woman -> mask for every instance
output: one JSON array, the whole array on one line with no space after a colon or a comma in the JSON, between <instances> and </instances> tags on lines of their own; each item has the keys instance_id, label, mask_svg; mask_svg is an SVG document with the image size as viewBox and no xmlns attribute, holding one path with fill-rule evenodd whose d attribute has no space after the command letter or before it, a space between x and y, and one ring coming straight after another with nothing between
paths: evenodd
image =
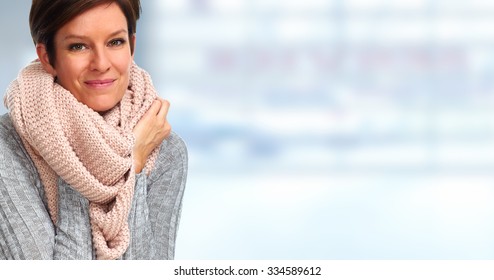
<instances>
[{"instance_id":1,"label":"woman","mask_svg":"<svg viewBox=\"0 0 494 280\"><path fill-rule=\"evenodd\" d=\"M173 259L175 242L187 172L187 154L185 144L171 129L166 119L169 103L157 97L148 74L133 62L136 22L140 14L140 0L33 0L30 15L30 26L38 58L23 69L9 87L4 99L9 114L0 117L0 259Z\"/></svg>"}]
</instances>

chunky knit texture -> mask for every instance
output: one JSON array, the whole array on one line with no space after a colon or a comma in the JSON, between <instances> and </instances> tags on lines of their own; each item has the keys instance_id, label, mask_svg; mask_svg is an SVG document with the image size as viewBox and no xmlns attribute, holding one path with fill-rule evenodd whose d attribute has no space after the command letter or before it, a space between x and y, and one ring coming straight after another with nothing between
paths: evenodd
<instances>
[{"instance_id":1,"label":"chunky knit texture","mask_svg":"<svg viewBox=\"0 0 494 280\"><path fill-rule=\"evenodd\" d=\"M37 169L44 186L49 212L53 222L57 223L58 207L58 194L57 179L61 177L88 200L93 243L98 259L117 259L125 253L129 243L129 230L127 222L135 184L135 171L133 167L132 152L135 140L131 131L157 97L149 75L134 63L131 68L129 88L120 103L102 116L78 101L72 94L56 83L51 75L44 71L39 61L33 61L19 73L17 79L12 82L7 91L4 101L10 113L13 123ZM153 151L146 164L145 169L151 171L158 152L158 148Z\"/></svg>"}]
</instances>

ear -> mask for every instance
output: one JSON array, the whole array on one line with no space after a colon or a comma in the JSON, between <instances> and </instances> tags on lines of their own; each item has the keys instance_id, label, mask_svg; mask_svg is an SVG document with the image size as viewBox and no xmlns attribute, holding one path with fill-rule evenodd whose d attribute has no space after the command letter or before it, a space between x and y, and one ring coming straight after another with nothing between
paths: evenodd
<instances>
[{"instance_id":1,"label":"ear","mask_svg":"<svg viewBox=\"0 0 494 280\"><path fill-rule=\"evenodd\" d=\"M56 71L55 69L50 63L49 57L46 49L46 45L41 43L37 43L39 44L36 44L36 51L39 59L45 71L49 73L53 76L56 77Z\"/></svg>"}]
</instances>

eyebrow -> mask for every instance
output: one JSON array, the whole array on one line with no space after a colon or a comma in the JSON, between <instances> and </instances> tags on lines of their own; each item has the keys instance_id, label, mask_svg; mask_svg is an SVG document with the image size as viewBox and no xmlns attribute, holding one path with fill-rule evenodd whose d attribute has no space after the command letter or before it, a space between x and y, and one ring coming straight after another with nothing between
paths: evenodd
<instances>
[{"instance_id":1,"label":"eyebrow","mask_svg":"<svg viewBox=\"0 0 494 280\"><path fill-rule=\"evenodd\" d=\"M71 39L86 39L89 37L82 35L68 34L70 35L65 36L62 41L65 41ZM122 33L127 33L129 32L125 29L120 29L110 34L108 37L112 37L118 35Z\"/></svg>"}]
</instances>

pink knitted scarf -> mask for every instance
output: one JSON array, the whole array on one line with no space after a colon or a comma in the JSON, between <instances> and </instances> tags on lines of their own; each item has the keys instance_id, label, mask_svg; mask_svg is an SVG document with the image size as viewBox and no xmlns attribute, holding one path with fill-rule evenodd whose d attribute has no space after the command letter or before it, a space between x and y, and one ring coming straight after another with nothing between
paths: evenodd
<instances>
[{"instance_id":1,"label":"pink knitted scarf","mask_svg":"<svg viewBox=\"0 0 494 280\"><path fill-rule=\"evenodd\" d=\"M129 88L120 103L102 116L77 100L72 94L54 81L53 77L44 71L39 61L34 61L18 73L18 78L11 83L4 99L14 125L38 171L44 187L47 200L49 213L54 223L57 223L58 205L58 176L89 200L89 209L94 248L98 259L116 259L123 255L129 244L128 216L134 191L135 181L132 153L135 140L131 131L157 97L149 75L135 64L131 66ZM155 149L147 161L145 168L149 172L152 168L159 149Z\"/></svg>"}]
</instances>

